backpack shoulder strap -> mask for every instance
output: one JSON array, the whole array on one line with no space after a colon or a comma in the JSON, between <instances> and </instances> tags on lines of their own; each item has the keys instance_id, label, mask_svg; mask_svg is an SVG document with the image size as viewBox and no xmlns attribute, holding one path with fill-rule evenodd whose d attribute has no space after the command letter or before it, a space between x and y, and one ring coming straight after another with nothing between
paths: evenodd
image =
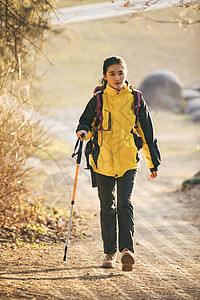
<instances>
[{"instance_id":1,"label":"backpack shoulder strap","mask_svg":"<svg viewBox=\"0 0 200 300\"><path fill-rule=\"evenodd\" d=\"M96 116L99 120L102 113L102 105L100 96L101 92L102 94L103 88L102 86L97 86L96 88L95 86L94 92L94 96L96 96L96 109L95 111L97 115Z\"/></svg>"},{"instance_id":2,"label":"backpack shoulder strap","mask_svg":"<svg viewBox=\"0 0 200 300\"><path fill-rule=\"evenodd\" d=\"M96 119L99 120L99 129L97 129L101 131L101 144L102 146L103 138L103 129L102 125L103 121L103 117L102 110L103 102L102 98L103 88L102 86L97 86L94 90L94 95L96 98L96 111L95 109L96 115Z\"/></svg>"}]
</instances>

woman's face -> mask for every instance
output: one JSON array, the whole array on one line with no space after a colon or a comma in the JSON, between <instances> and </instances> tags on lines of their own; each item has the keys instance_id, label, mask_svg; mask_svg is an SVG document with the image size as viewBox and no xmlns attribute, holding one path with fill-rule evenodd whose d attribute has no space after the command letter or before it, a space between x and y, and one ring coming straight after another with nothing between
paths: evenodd
<instances>
[{"instance_id":1,"label":"woman's face","mask_svg":"<svg viewBox=\"0 0 200 300\"><path fill-rule=\"evenodd\" d=\"M107 70L106 75L103 74L104 79L106 79L109 85L110 86L115 89L120 90L124 88L125 88L126 84L125 82L127 73L127 70L123 68L120 64L114 64L110 66L109 66Z\"/></svg>"}]
</instances>

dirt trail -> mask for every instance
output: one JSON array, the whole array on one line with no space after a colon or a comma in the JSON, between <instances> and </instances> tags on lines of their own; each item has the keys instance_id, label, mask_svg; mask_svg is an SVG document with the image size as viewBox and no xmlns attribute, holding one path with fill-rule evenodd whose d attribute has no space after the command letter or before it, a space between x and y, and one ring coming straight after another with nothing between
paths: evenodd
<instances>
[{"instance_id":1,"label":"dirt trail","mask_svg":"<svg viewBox=\"0 0 200 300\"><path fill-rule=\"evenodd\" d=\"M136 232L135 237L135 263L133 272L121 272L120 254L118 254L116 269L101 269L103 254L99 223L99 205L96 190L91 188L89 178L82 170L79 179L76 201L75 205L77 210L89 213L93 217L90 224L85 228L86 238L81 240L75 240L70 243L66 262L63 262L64 244L46 246L40 249L27 248L23 249L11 249L1 252L0 299L106 299L200 299L199 250L200 240L199 229L193 226L192 214L188 216L188 212L181 202L177 202L175 191L183 180L193 175L198 169L199 153L195 150L199 141L199 125L193 124L184 117L161 112L153 117L162 152L163 162L158 178L154 180L150 179L144 161L138 175L134 199ZM54 111L54 117L64 124L63 129L63 135L72 145L75 140L72 130L75 125L73 120L77 117L68 109L62 112ZM72 177L75 171L73 166L69 172ZM184 142L187 135L187 144ZM81 112L77 110L77 115Z\"/></svg>"}]
</instances>

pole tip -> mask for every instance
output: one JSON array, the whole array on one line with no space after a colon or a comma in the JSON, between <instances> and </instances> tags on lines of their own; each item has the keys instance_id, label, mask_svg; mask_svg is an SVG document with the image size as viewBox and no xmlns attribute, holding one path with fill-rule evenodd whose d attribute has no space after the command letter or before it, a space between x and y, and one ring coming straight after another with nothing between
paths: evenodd
<instances>
[{"instance_id":1,"label":"pole tip","mask_svg":"<svg viewBox=\"0 0 200 300\"><path fill-rule=\"evenodd\" d=\"M67 248L67 246L65 246L65 251L63 261L66 261Z\"/></svg>"}]
</instances>

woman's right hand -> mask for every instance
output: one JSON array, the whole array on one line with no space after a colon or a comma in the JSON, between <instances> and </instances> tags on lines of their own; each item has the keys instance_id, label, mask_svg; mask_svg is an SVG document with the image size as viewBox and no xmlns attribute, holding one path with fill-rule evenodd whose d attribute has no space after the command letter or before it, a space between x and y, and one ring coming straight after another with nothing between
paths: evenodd
<instances>
[{"instance_id":1,"label":"woman's right hand","mask_svg":"<svg viewBox=\"0 0 200 300\"><path fill-rule=\"evenodd\" d=\"M82 141L86 138L87 134L88 133L84 130L81 130L76 133L78 138ZM84 135L84 136L83 137L83 135Z\"/></svg>"}]
</instances>

